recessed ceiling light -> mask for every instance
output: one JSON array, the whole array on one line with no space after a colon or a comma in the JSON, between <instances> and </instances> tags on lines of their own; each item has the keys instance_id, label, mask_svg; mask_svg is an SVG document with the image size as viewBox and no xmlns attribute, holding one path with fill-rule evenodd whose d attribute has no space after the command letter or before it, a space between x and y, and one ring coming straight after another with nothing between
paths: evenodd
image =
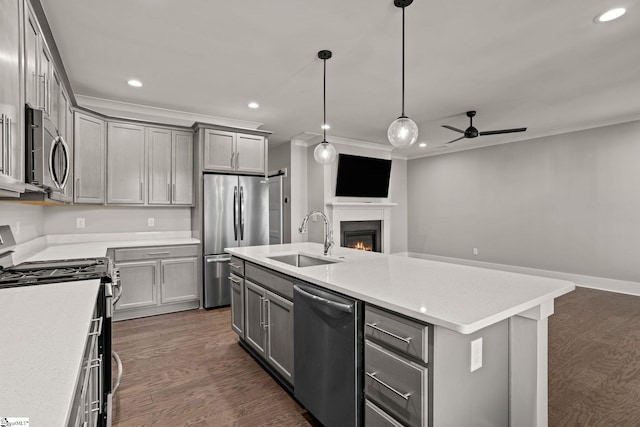
<instances>
[{"instance_id":1,"label":"recessed ceiling light","mask_svg":"<svg viewBox=\"0 0 640 427\"><path fill-rule=\"evenodd\" d=\"M325 129L326 130L330 129L330 125L328 124L323 124L321 127L321 129Z\"/></svg>"},{"instance_id":2,"label":"recessed ceiling light","mask_svg":"<svg viewBox=\"0 0 640 427\"><path fill-rule=\"evenodd\" d=\"M138 80L132 79L128 81L128 83L129 85L135 87L141 87L142 85L142 83Z\"/></svg>"},{"instance_id":3,"label":"recessed ceiling light","mask_svg":"<svg viewBox=\"0 0 640 427\"><path fill-rule=\"evenodd\" d=\"M256 102L250 102L248 105L249 108L255 109L259 108L259 104Z\"/></svg>"},{"instance_id":4,"label":"recessed ceiling light","mask_svg":"<svg viewBox=\"0 0 640 427\"><path fill-rule=\"evenodd\" d=\"M427 147L427 143L422 142L422 143L419 144L419 147L423 148Z\"/></svg>"},{"instance_id":5,"label":"recessed ceiling light","mask_svg":"<svg viewBox=\"0 0 640 427\"><path fill-rule=\"evenodd\" d=\"M614 8L595 17L594 22L598 23L602 23L611 21L616 19L620 17L626 13L626 8Z\"/></svg>"}]
</instances>

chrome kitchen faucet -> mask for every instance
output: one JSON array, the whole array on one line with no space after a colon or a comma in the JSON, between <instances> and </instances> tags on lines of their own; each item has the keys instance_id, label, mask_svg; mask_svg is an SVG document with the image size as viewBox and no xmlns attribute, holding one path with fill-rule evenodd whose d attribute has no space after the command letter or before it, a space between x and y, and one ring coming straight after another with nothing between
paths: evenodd
<instances>
[{"instance_id":1,"label":"chrome kitchen faucet","mask_svg":"<svg viewBox=\"0 0 640 427\"><path fill-rule=\"evenodd\" d=\"M318 215L322 217L324 221L324 250L323 254L327 255L334 243L333 238L333 232L331 226L327 217L323 212L319 211L310 211L304 218L299 228L299 232L303 235L306 231L308 222L311 217Z\"/></svg>"}]
</instances>

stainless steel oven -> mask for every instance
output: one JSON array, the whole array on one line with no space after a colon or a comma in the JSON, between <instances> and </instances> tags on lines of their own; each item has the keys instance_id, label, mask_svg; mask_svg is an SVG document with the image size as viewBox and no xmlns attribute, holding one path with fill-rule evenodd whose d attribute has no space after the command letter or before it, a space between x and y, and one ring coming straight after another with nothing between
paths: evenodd
<instances>
[{"instance_id":1,"label":"stainless steel oven","mask_svg":"<svg viewBox=\"0 0 640 427\"><path fill-rule=\"evenodd\" d=\"M26 125L25 134L26 145L25 158L25 176L26 182L44 188L52 199L61 201L70 202L72 197L64 195L65 188L68 184L71 166L70 161L70 149L63 137L58 134L53 123L43 117L43 111L26 106L25 121Z\"/></svg>"}]
</instances>

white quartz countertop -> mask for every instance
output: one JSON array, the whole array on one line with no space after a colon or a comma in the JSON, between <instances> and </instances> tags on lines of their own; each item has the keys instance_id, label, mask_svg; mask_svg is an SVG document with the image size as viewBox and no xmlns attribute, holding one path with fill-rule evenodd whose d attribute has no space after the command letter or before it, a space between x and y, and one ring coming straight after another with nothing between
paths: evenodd
<instances>
[{"instance_id":1,"label":"white quartz countertop","mask_svg":"<svg viewBox=\"0 0 640 427\"><path fill-rule=\"evenodd\" d=\"M80 372L82 356L90 326L94 306L100 283L99 279L5 289L0 290L0 416L29 418L30 426L66 426L77 379Z\"/></svg>"},{"instance_id":2,"label":"white quartz countertop","mask_svg":"<svg viewBox=\"0 0 640 427\"><path fill-rule=\"evenodd\" d=\"M102 257L106 256L107 250L113 248L147 247L156 246L188 245L199 244L199 240L191 238L173 238L169 239L139 240L119 240L111 241L107 240L88 242L77 242L50 244L43 250L29 257L26 261L52 260L57 259L82 258Z\"/></svg>"},{"instance_id":3,"label":"white quartz countertop","mask_svg":"<svg viewBox=\"0 0 640 427\"><path fill-rule=\"evenodd\" d=\"M575 285L568 281L455 264L340 248L333 248L330 258L337 259L337 263L299 268L267 258L271 256L298 252L322 257L322 245L317 243L296 243L280 245L227 248L227 252L246 260L305 281L405 315L411 318L448 328L464 334L469 334L537 306L575 289Z\"/></svg>"}]
</instances>

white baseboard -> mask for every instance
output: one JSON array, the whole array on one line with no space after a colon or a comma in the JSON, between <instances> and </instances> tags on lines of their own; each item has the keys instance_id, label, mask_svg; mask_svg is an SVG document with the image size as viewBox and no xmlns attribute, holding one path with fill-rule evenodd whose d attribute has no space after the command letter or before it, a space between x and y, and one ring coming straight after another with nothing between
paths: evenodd
<instances>
[{"instance_id":1,"label":"white baseboard","mask_svg":"<svg viewBox=\"0 0 640 427\"><path fill-rule=\"evenodd\" d=\"M516 266L494 263L449 257L411 252L393 253L396 255L459 264L506 271L532 275L567 280L573 282L578 286L631 295L640 296L640 282L625 281L621 280L553 271Z\"/></svg>"}]
</instances>

